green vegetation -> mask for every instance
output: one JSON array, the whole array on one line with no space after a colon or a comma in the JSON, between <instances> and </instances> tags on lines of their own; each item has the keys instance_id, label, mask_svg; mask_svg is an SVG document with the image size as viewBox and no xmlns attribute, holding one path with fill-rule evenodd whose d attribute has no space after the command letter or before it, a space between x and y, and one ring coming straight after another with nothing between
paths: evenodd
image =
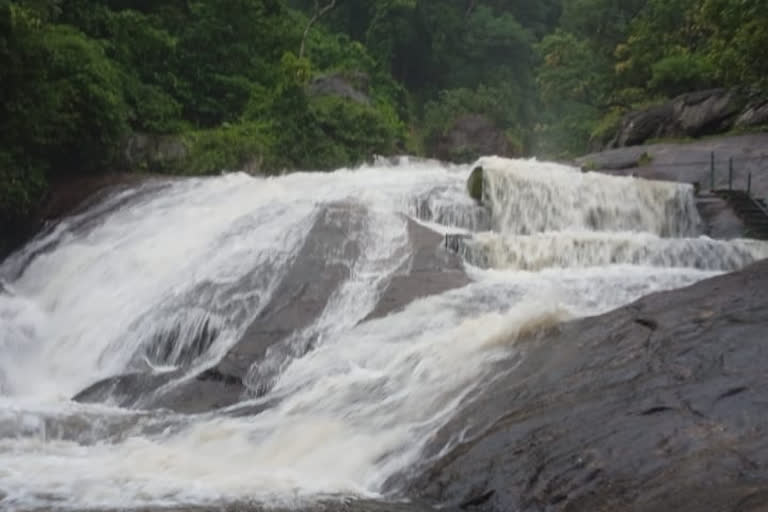
<instances>
[{"instance_id":1,"label":"green vegetation","mask_svg":"<svg viewBox=\"0 0 768 512\"><path fill-rule=\"evenodd\" d=\"M762 0L87 0L0 0L0 233L33 214L46 193L47 183L118 169L185 174L210 174L237 169L265 173L294 168L322 170L362 162L375 154L414 153L431 155L462 116L479 115L494 125L513 154L565 157L584 152L590 142L609 140L626 111L699 88L742 86L764 91L768 86L768 5ZM125 163L124 147L131 134L173 137L185 148L183 159ZM467 160L477 156L471 146L454 152Z\"/></svg>"},{"instance_id":2,"label":"green vegetation","mask_svg":"<svg viewBox=\"0 0 768 512\"><path fill-rule=\"evenodd\" d=\"M603 142L624 113L672 98L682 93L714 87L741 87L762 93L768 92L768 55L764 50L768 41L768 2L756 0L563 0L562 22L557 30L546 36L538 46L541 57L537 78L546 115L541 132L539 151L553 155L568 156L585 150L590 140Z\"/></svg>"}]
</instances>

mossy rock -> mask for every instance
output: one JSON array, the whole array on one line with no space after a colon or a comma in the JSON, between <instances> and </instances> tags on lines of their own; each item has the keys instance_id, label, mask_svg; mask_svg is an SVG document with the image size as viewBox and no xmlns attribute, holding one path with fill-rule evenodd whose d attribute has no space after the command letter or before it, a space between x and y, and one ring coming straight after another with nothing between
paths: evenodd
<instances>
[{"instance_id":1,"label":"mossy rock","mask_svg":"<svg viewBox=\"0 0 768 512\"><path fill-rule=\"evenodd\" d=\"M467 187L469 195L478 202L482 202L483 198L483 192L484 182L483 169L481 166L477 166L472 171L467 182Z\"/></svg>"}]
</instances>

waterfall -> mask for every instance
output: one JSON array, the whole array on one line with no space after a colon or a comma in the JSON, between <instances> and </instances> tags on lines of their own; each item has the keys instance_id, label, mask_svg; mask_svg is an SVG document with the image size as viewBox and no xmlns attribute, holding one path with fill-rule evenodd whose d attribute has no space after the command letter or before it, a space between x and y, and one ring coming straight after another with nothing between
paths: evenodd
<instances>
[{"instance_id":1,"label":"waterfall","mask_svg":"<svg viewBox=\"0 0 768 512\"><path fill-rule=\"evenodd\" d=\"M603 313L652 292L684 286L768 256L768 244L751 240L715 241L703 236L690 186L584 173L574 168L531 160L482 159L472 166L451 166L432 161L403 158L330 173L296 173L266 179L235 172L220 177L152 181L107 197L101 203L60 221L0 265L0 426L0 508L15 510L200 506L251 503L293 507L338 497L399 497L392 480L430 462L424 448L443 425L517 359L516 342L576 317ZM154 393L183 389L206 372L223 368L243 384L230 404L193 415L152 407ZM464 233L468 238L459 247L467 280L430 296L417 279L440 280L454 257L439 240L413 238L415 223L439 233ZM140 391L128 408L107 392L100 403L79 403L71 399L92 384L126 374L161 380L162 386ZM486 197L482 206L467 197L465 182L475 164L486 170ZM382 300L398 303L384 316L373 314ZM443 449L462 440L458 431Z\"/></svg>"}]
</instances>

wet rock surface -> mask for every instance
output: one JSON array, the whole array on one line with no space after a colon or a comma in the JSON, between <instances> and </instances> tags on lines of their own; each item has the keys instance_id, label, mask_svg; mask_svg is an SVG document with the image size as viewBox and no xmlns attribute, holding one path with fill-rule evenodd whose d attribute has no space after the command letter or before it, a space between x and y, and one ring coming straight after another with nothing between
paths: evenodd
<instances>
[{"instance_id":1,"label":"wet rock surface","mask_svg":"<svg viewBox=\"0 0 768 512\"><path fill-rule=\"evenodd\" d=\"M733 159L734 165L730 183L736 190L745 190L750 184L752 197L768 199L768 134L751 134L738 136L721 137L687 143L663 143L615 149L591 154L576 159L575 164L587 169L614 175L634 176L639 178L697 184L702 193L702 197L697 198L700 213L706 224L705 233L715 238L738 238L744 236L744 226L730 207L722 201L705 193L712 188L711 160L713 152L715 157L714 189L719 190L729 188L729 159Z\"/></svg>"},{"instance_id":2,"label":"wet rock surface","mask_svg":"<svg viewBox=\"0 0 768 512\"><path fill-rule=\"evenodd\" d=\"M157 374L137 372L109 378L94 384L76 395L75 400L87 403L105 402L121 406L148 409L166 409L183 413L198 413L234 405L247 395L259 395L262 383L248 378L251 365L264 359L268 350L280 350L280 344L293 333L308 326L321 315L333 293L349 277L350 268L360 253L359 243L350 233L359 232L367 214L365 208L352 204L334 204L326 207L319 215L304 244L267 304L241 338L216 366L182 382L174 382L182 376L183 370ZM418 298L440 293L469 283L460 258L443 247L444 237L408 218L409 245L413 255L391 281L383 292L376 307L366 319L381 317L400 309Z\"/></svg>"},{"instance_id":3,"label":"wet rock surface","mask_svg":"<svg viewBox=\"0 0 768 512\"><path fill-rule=\"evenodd\" d=\"M154 175L134 173L107 173L98 175L67 179L50 183L46 196L27 217L14 225L0 226L0 262L30 239L37 233L64 217L85 209L96 204L109 194L156 179Z\"/></svg>"},{"instance_id":4,"label":"wet rock surface","mask_svg":"<svg viewBox=\"0 0 768 512\"><path fill-rule=\"evenodd\" d=\"M381 296L376 307L366 319L378 318L403 308L411 302L419 298L442 293L449 290L467 285L470 281L464 270L461 258L452 251L444 250L445 237L409 219L408 230L413 256L391 281Z\"/></svg>"},{"instance_id":5,"label":"wet rock surface","mask_svg":"<svg viewBox=\"0 0 768 512\"><path fill-rule=\"evenodd\" d=\"M209 506L172 507L168 508L159 507L139 508L132 508L130 512L433 512L438 510L425 503L346 499L348 500L330 501L311 505L291 507L281 507L277 506L267 507L263 505L245 503L217 506L213 505ZM82 512L124 512L124 509L91 509ZM455 510L448 508L445 512L456 512ZM43 512L42 509L29 512Z\"/></svg>"},{"instance_id":6,"label":"wet rock surface","mask_svg":"<svg viewBox=\"0 0 768 512\"><path fill-rule=\"evenodd\" d=\"M561 325L556 331L519 342L517 361L445 427L435 440L434 448L463 431L466 439L409 483L409 494L437 503L476 511L679 510L765 511L768 498L768 401L764 392L768 387L768 343L768 260L739 272L707 280L681 290L651 295L629 306L598 317L582 319Z\"/></svg>"},{"instance_id":7,"label":"wet rock surface","mask_svg":"<svg viewBox=\"0 0 768 512\"><path fill-rule=\"evenodd\" d=\"M360 231L368 213L364 208L353 204L336 204L328 206L320 213L303 246L292 262L270 300L251 324L239 342L232 348L214 370L223 375L240 379L245 377L251 364L263 357L269 347L282 340L292 333L307 326L323 312L332 294L349 276L351 266L359 256L361 249L359 241L349 235Z\"/></svg>"},{"instance_id":8,"label":"wet rock surface","mask_svg":"<svg viewBox=\"0 0 768 512\"><path fill-rule=\"evenodd\" d=\"M739 218L725 199L714 195L705 195L696 198L696 203L703 222L705 226L705 234L710 237L716 239L733 239L743 237L745 232L745 226L743 221Z\"/></svg>"},{"instance_id":9,"label":"wet rock surface","mask_svg":"<svg viewBox=\"0 0 768 512\"><path fill-rule=\"evenodd\" d=\"M615 136L607 142L606 149L638 145L644 143L650 139L664 137L697 137L727 132L734 127L745 128L763 124L768 117L767 100L754 92L735 89L713 89L683 94L663 104L654 106L641 111L630 112L622 120Z\"/></svg>"}]
</instances>

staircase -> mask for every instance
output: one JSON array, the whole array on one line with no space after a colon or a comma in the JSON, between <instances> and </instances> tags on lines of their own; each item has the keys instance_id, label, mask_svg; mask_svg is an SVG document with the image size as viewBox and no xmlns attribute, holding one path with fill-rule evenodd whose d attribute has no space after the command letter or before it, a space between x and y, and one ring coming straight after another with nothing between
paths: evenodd
<instances>
[{"instance_id":1,"label":"staircase","mask_svg":"<svg viewBox=\"0 0 768 512\"><path fill-rule=\"evenodd\" d=\"M757 199L750 196L747 192L739 190L719 190L714 192L718 196L728 201L729 204L744 223L745 227L745 236L758 239L768 240L768 206L765 199Z\"/></svg>"}]
</instances>

